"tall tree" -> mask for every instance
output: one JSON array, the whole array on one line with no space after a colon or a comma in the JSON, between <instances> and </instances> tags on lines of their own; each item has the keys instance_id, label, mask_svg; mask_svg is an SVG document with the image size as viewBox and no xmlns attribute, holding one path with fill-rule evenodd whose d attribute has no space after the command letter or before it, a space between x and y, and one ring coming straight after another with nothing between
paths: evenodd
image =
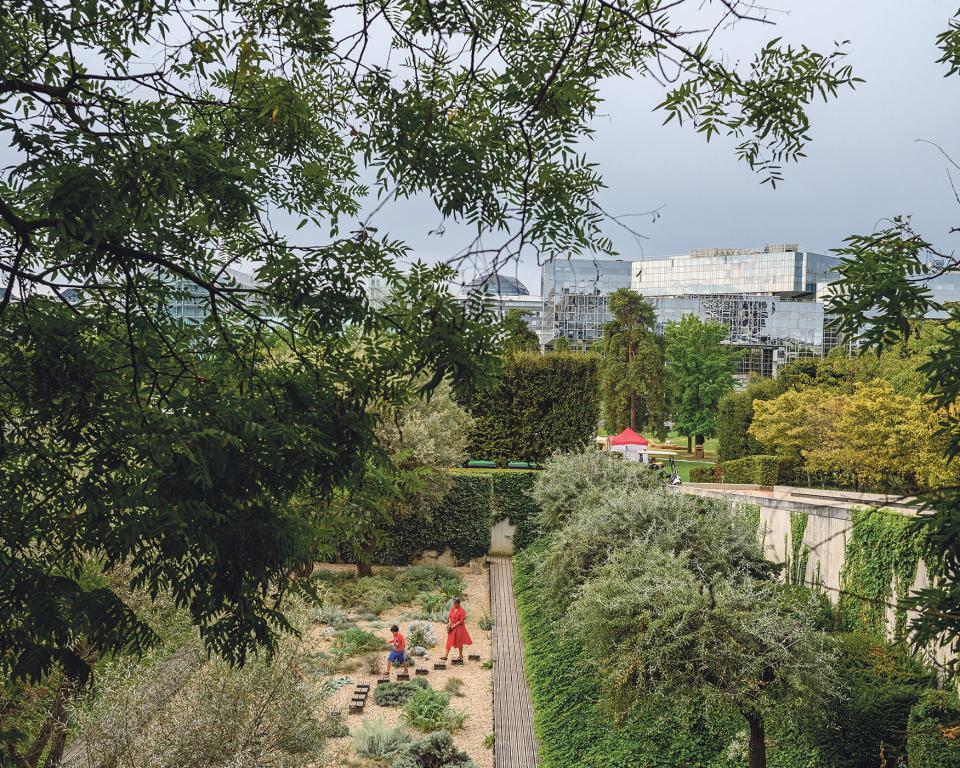
<instances>
[{"instance_id":1,"label":"tall tree","mask_svg":"<svg viewBox=\"0 0 960 768\"><path fill-rule=\"evenodd\" d=\"M506 312L501 324L505 336L504 349L507 354L518 352L537 352L539 348L539 340L536 334L532 331L526 317L530 315L529 311L512 308Z\"/></svg>"},{"instance_id":2,"label":"tall tree","mask_svg":"<svg viewBox=\"0 0 960 768\"><path fill-rule=\"evenodd\" d=\"M671 415L675 430L688 437L694 436L698 446L703 444L705 437L713 437L717 431L717 409L721 397L734 388L734 361L742 355L738 350L722 343L727 337L729 331L722 324L709 322L705 323L695 316L687 315L678 323L670 323L665 330L667 364L670 371L673 390L671 401Z\"/></svg>"},{"instance_id":3,"label":"tall tree","mask_svg":"<svg viewBox=\"0 0 960 768\"><path fill-rule=\"evenodd\" d=\"M701 700L740 712L749 728L748 767L766 768L765 726L769 719L792 707L813 708L836 690L835 655L826 633L815 627L815 599L807 603L785 599L780 585L772 580L756 580L744 573L703 571L689 552L663 551L638 539L618 550L583 586L569 612L572 627L605 684L606 697L615 708L626 712L644 696L660 695L673 699Z\"/></svg>"},{"instance_id":4,"label":"tall tree","mask_svg":"<svg viewBox=\"0 0 960 768\"><path fill-rule=\"evenodd\" d=\"M933 310L943 311L949 320L940 344L928 352L929 360L917 369L924 376L923 391L943 414L940 426L946 441L946 453L954 462L960 454L960 418L957 414L957 404L960 399L960 305L953 303L941 306L934 300L926 281L938 274L960 274L960 257L937 248L914 229L908 216L898 216L878 232L850 237L838 252L843 258L842 279L834 289L833 304L841 319L840 329L859 339L867 349L876 350L902 341L910 335L915 321ZM911 624L913 640L919 646L929 643L946 644L954 651L954 667L960 662L960 486L953 483L925 496L926 512L916 523L923 530L930 545L928 557L936 562L938 583L921 591L915 598ZM941 63L947 68L947 76L960 76L960 11L948 22L948 28L938 36ZM960 170L960 163L943 152L951 168ZM951 234L960 234L959 226L951 228Z\"/></svg>"},{"instance_id":5,"label":"tall tree","mask_svg":"<svg viewBox=\"0 0 960 768\"><path fill-rule=\"evenodd\" d=\"M601 382L605 424L607 432L616 433L628 426L634 430L649 429L660 435L665 433L664 423L667 417L668 388L663 339L654 333L655 313L653 306L636 293L628 289L618 289L609 297L609 308L612 318L604 327L603 336L602 378Z\"/></svg>"}]
</instances>

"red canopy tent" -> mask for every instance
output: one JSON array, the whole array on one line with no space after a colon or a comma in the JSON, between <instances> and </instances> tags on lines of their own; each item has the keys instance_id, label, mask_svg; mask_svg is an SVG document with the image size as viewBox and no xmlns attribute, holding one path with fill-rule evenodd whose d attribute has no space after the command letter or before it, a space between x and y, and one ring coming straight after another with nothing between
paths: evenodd
<instances>
[{"instance_id":1,"label":"red canopy tent","mask_svg":"<svg viewBox=\"0 0 960 768\"><path fill-rule=\"evenodd\" d=\"M610 445L649 445L649 441L645 438L628 427L610 440Z\"/></svg>"}]
</instances>

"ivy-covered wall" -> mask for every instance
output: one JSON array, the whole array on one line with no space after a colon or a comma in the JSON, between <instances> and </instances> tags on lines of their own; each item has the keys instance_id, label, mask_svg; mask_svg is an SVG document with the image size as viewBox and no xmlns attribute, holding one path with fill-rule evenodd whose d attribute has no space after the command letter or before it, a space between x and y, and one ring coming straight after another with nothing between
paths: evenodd
<instances>
[{"instance_id":1,"label":"ivy-covered wall","mask_svg":"<svg viewBox=\"0 0 960 768\"><path fill-rule=\"evenodd\" d=\"M846 547L844 564L840 574L842 591L839 603L841 623L846 629L863 630L880 635L885 634L887 629L886 607L905 598L914 582L922 551L922 538L915 529L911 518L887 510L865 509L853 511L851 532ZM904 638L906 629L906 611L897 608L894 635L896 639Z\"/></svg>"},{"instance_id":2,"label":"ivy-covered wall","mask_svg":"<svg viewBox=\"0 0 960 768\"><path fill-rule=\"evenodd\" d=\"M806 580L806 572L809 559L810 550L809 546L803 544L803 538L809 518L807 514L799 512L790 512L791 538L788 559L785 565L786 582L795 585L804 585Z\"/></svg>"},{"instance_id":3,"label":"ivy-covered wall","mask_svg":"<svg viewBox=\"0 0 960 768\"><path fill-rule=\"evenodd\" d=\"M514 552L522 551L534 541L537 535L534 524L534 516L538 507L529 494L536 480L537 472L509 471L492 473L494 522L505 519L516 527L513 539Z\"/></svg>"},{"instance_id":4,"label":"ivy-covered wall","mask_svg":"<svg viewBox=\"0 0 960 768\"><path fill-rule=\"evenodd\" d=\"M493 511L492 500L492 482L489 474L453 474L451 487L438 507L430 516L414 517L399 521L385 534L383 543L376 551L374 563L386 565L407 565L428 550L440 552L450 549L457 561L462 563L474 558L486 555L490 548L490 534Z\"/></svg>"}]
</instances>

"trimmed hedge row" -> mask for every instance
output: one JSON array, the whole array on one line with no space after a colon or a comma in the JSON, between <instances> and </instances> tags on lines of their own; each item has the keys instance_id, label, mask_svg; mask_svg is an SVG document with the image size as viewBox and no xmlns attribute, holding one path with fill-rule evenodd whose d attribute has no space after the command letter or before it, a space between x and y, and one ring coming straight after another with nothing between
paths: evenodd
<instances>
[{"instance_id":1,"label":"trimmed hedge row","mask_svg":"<svg viewBox=\"0 0 960 768\"><path fill-rule=\"evenodd\" d=\"M594 440L599 419L599 398L598 359L595 355L566 353L535 354L518 352L508 359L496 390L465 405L475 419L467 447L472 459L493 461L503 468L511 461L542 462L555 452L579 450Z\"/></svg>"},{"instance_id":2,"label":"trimmed hedge row","mask_svg":"<svg viewBox=\"0 0 960 768\"><path fill-rule=\"evenodd\" d=\"M754 455L720 463L709 467L695 467L691 469L690 478L692 482L720 482L738 484L774 485L780 481L781 463L779 457L768 455Z\"/></svg>"},{"instance_id":3,"label":"trimmed hedge row","mask_svg":"<svg viewBox=\"0 0 960 768\"><path fill-rule=\"evenodd\" d=\"M536 479L536 472L515 471L493 472L477 470L451 472L452 486L430 518L417 517L400 521L384 534L382 543L376 550L373 560L376 565L407 565L430 549L441 553L449 548L459 563L487 555L491 546L491 531L493 523L508 518L516 527L514 547L517 551L529 545L535 537L532 520L537 506L528 494Z\"/></svg>"},{"instance_id":4,"label":"trimmed hedge row","mask_svg":"<svg viewBox=\"0 0 960 768\"><path fill-rule=\"evenodd\" d=\"M527 548L537 537L534 522L534 516L537 511L537 505L529 494L536 480L537 472L512 471L492 473L493 492L494 523L507 518L515 527L513 542L515 553Z\"/></svg>"},{"instance_id":5,"label":"trimmed hedge row","mask_svg":"<svg viewBox=\"0 0 960 768\"><path fill-rule=\"evenodd\" d=\"M440 552L450 549L459 563L488 554L491 544L491 522L493 515L493 486L490 474L472 474L453 474L451 488L429 518L417 517L400 521L385 533L382 544L377 548L373 562L380 565L407 565L428 550Z\"/></svg>"}]
</instances>

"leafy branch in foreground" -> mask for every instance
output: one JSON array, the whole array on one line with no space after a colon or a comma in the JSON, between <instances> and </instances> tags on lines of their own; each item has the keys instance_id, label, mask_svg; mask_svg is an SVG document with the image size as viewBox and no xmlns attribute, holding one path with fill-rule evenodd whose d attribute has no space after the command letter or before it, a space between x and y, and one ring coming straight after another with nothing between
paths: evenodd
<instances>
[{"instance_id":1,"label":"leafy branch in foreground","mask_svg":"<svg viewBox=\"0 0 960 768\"><path fill-rule=\"evenodd\" d=\"M955 462L960 452L960 304L936 302L928 285L930 278L960 274L960 258L933 245L915 231L908 217L897 217L876 234L852 236L838 253L844 258L841 268L842 280L834 287L832 302L839 315L839 327L862 342L866 350L879 350L910 338L918 319L935 312L944 320L940 343L929 350L929 359L917 368L924 378L923 393L940 415L940 436L944 439L947 458ZM924 510L916 524L926 537L925 561L935 577L934 584L916 594L909 603L915 611L910 623L911 637L917 647L947 645L956 655L960 650L960 486L950 485L923 494ZM944 55L938 61L949 66L947 77L960 73L960 10L936 40ZM960 165L941 149L949 165L948 173L954 197L960 205L950 168L960 170ZM950 234L960 234L960 226L951 227Z\"/></svg>"}]
</instances>

